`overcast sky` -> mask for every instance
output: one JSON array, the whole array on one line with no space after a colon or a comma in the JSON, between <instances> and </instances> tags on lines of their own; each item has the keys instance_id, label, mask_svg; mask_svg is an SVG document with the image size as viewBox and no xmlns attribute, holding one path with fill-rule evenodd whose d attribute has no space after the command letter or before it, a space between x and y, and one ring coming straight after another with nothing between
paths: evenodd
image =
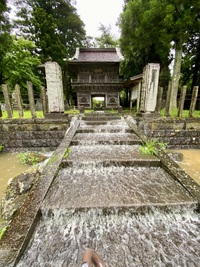
<instances>
[{"instance_id":1,"label":"overcast sky","mask_svg":"<svg viewBox=\"0 0 200 267\"><path fill-rule=\"evenodd\" d=\"M98 30L100 23L107 27L110 25L111 27L111 32L118 37L119 37L119 31L117 26L116 25L117 20L122 10L124 0L76 0L77 5L76 3L77 12L80 17L84 23L85 24L86 34L89 36L96 37L100 35L102 33L98 31Z\"/></svg>"}]
</instances>

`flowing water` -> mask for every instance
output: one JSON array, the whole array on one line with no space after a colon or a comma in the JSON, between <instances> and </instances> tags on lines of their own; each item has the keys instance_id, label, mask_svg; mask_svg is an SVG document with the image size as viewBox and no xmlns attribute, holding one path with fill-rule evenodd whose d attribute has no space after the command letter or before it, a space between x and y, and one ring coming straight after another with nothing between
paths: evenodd
<instances>
[{"instance_id":1,"label":"flowing water","mask_svg":"<svg viewBox=\"0 0 200 267\"><path fill-rule=\"evenodd\" d=\"M31 243L23 259L18 265L18 267L37 267L41 266L64 267L76 267L81 266L81 260L83 252L87 247L91 247L96 250L107 264L106 267L113 267L164 266L179 266L198 267L200 260L200 220L199 216L187 208L177 208L167 213L156 209L144 214L136 213L134 209L122 210L114 209L109 211L100 209L92 209L79 211L73 210L54 210L43 213L43 218L40 222L34 235L34 242Z\"/></svg>"},{"instance_id":2,"label":"flowing water","mask_svg":"<svg viewBox=\"0 0 200 267\"><path fill-rule=\"evenodd\" d=\"M121 142L127 133L128 141L137 139L133 132L131 137L125 121L111 121L102 125L83 121L72 143L69 154L53 183L41 207L42 216L34 232L31 240L17 267L76 267L81 266L81 260L84 250L90 247L96 250L108 267L160 267L169 266L176 267L180 266L197 267L200 261L200 215L195 212L196 202L187 191L159 166L159 160L152 156L141 155L138 148L139 142L132 145ZM110 137L111 142L107 143Z\"/></svg>"},{"instance_id":3,"label":"flowing water","mask_svg":"<svg viewBox=\"0 0 200 267\"><path fill-rule=\"evenodd\" d=\"M31 167L20 163L18 159L16 158L16 154L12 153L0 152L0 198L1 200L8 184L8 181L21 173L25 172L26 171Z\"/></svg>"}]
</instances>

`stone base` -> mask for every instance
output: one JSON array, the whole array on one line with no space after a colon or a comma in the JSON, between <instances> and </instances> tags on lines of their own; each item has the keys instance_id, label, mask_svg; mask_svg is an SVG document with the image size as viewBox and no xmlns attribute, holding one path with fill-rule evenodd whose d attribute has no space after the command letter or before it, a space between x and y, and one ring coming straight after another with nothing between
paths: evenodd
<instances>
[{"instance_id":1,"label":"stone base","mask_svg":"<svg viewBox=\"0 0 200 267\"><path fill-rule=\"evenodd\" d=\"M68 114L60 113L54 112L56 113L47 113L45 116L45 118L50 119L63 119L68 117Z\"/></svg>"},{"instance_id":2,"label":"stone base","mask_svg":"<svg viewBox=\"0 0 200 267\"><path fill-rule=\"evenodd\" d=\"M160 114L153 112L147 112L141 113L143 112L140 112L136 113L136 116L141 117L160 117Z\"/></svg>"}]
</instances>

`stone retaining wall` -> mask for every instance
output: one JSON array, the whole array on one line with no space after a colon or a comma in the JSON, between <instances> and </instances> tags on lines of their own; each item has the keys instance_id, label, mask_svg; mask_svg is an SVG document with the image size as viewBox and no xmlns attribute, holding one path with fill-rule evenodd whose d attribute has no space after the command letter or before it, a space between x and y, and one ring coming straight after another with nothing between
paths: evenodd
<instances>
[{"instance_id":1,"label":"stone retaining wall","mask_svg":"<svg viewBox=\"0 0 200 267\"><path fill-rule=\"evenodd\" d=\"M0 120L0 142L4 147L4 151L18 151L26 149L29 150L39 150L43 149L48 150L53 150L58 147L64 136L69 126L70 121L69 117L64 119L12 119ZM168 143L168 149L200 149L200 118L181 119L163 118L143 118L137 117L136 119L138 127L150 138L155 138L162 142Z\"/></svg>"},{"instance_id":2,"label":"stone retaining wall","mask_svg":"<svg viewBox=\"0 0 200 267\"><path fill-rule=\"evenodd\" d=\"M63 119L55 119L57 120L49 119L12 119L0 120L0 142L4 147L4 151L13 151L17 150L17 151L26 149L29 150L39 150L43 149L48 150L55 150L61 142L69 126L69 118Z\"/></svg>"},{"instance_id":3,"label":"stone retaining wall","mask_svg":"<svg viewBox=\"0 0 200 267\"><path fill-rule=\"evenodd\" d=\"M140 129L143 130L146 135L150 138L155 138L162 142L167 143L169 149L200 149L200 118L174 119L170 118L151 118L136 118L137 124Z\"/></svg>"}]
</instances>

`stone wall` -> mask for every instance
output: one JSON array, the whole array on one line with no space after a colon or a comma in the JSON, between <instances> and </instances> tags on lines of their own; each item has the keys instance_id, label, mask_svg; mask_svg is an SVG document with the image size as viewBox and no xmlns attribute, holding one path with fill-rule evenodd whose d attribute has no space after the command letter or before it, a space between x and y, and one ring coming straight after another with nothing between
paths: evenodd
<instances>
[{"instance_id":1,"label":"stone wall","mask_svg":"<svg viewBox=\"0 0 200 267\"><path fill-rule=\"evenodd\" d=\"M43 150L41 149L50 150L55 150L61 142L69 126L69 119L65 118L66 119L58 119L54 120L50 119L14 119L0 120L0 142L4 147L4 151L23 151L24 149L29 150Z\"/></svg>"},{"instance_id":2,"label":"stone wall","mask_svg":"<svg viewBox=\"0 0 200 267\"><path fill-rule=\"evenodd\" d=\"M169 118L136 118L138 127L150 138L155 138L162 142L168 143L167 144L168 149L200 149L200 118L175 119Z\"/></svg>"}]
</instances>

